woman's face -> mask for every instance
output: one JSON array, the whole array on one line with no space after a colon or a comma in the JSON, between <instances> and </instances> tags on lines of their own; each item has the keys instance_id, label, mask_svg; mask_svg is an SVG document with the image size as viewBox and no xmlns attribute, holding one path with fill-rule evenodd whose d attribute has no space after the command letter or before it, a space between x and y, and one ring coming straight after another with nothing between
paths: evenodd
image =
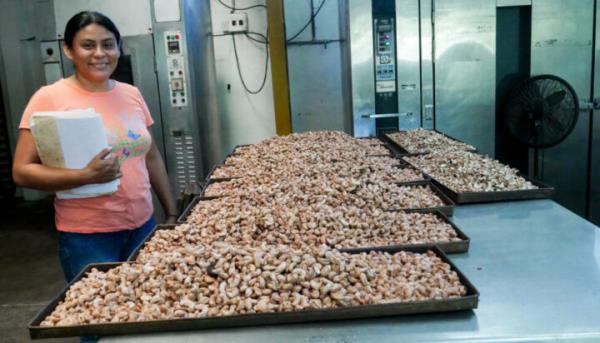
<instances>
[{"instance_id":1,"label":"woman's face","mask_svg":"<svg viewBox=\"0 0 600 343\"><path fill-rule=\"evenodd\" d=\"M84 27L77 32L73 40L72 49L65 44L64 49L66 56L74 63L78 76L83 78L92 83L97 84L106 82L110 77L116 68L120 52L118 44L115 35L104 27L94 23Z\"/></svg>"}]
</instances>

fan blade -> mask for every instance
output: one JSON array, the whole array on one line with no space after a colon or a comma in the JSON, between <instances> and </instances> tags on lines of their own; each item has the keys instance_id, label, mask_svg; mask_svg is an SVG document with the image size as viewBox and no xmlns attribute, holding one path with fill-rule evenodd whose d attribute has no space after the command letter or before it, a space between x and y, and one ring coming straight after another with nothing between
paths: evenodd
<instances>
[{"instance_id":1,"label":"fan blade","mask_svg":"<svg viewBox=\"0 0 600 343\"><path fill-rule=\"evenodd\" d=\"M530 103L534 103L539 99L543 98L541 91L540 86L537 82L528 82L525 87L525 91L523 93L528 99L529 104Z\"/></svg>"},{"instance_id":2,"label":"fan blade","mask_svg":"<svg viewBox=\"0 0 600 343\"><path fill-rule=\"evenodd\" d=\"M565 127L561 121L557 118L555 116L553 113L546 113L544 117L544 123L547 123L548 127L546 128L549 129L556 135L562 135L565 129Z\"/></svg>"},{"instance_id":3,"label":"fan blade","mask_svg":"<svg viewBox=\"0 0 600 343\"><path fill-rule=\"evenodd\" d=\"M565 90L560 90L548 95L545 99L546 103L550 106L553 107L557 105L565 98L566 92Z\"/></svg>"}]
</instances>

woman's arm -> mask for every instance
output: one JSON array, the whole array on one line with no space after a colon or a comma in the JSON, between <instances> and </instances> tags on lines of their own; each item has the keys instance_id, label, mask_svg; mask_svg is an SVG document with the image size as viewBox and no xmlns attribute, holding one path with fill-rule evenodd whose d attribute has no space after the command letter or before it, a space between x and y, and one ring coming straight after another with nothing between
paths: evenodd
<instances>
[{"instance_id":1,"label":"woman's arm","mask_svg":"<svg viewBox=\"0 0 600 343\"><path fill-rule=\"evenodd\" d=\"M178 212L177 209L175 200L172 193L171 188L165 166L161 156L154 142L152 142L150 150L146 157L146 164L149 174L150 183L157 195L165 213L165 222L169 224L176 222Z\"/></svg>"},{"instance_id":2,"label":"woman's arm","mask_svg":"<svg viewBox=\"0 0 600 343\"><path fill-rule=\"evenodd\" d=\"M54 168L42 165L36 149L34 139L29 129L20 129L19 136L15 152L13 167L13 180L18 186L36 189L46 191L58 191L70 189L87 184L108 182L120 176L118 161L114 158L105 159L110 153L110 149L105 149L93 158L84 169L72 169Z\"/></svg>"}]
</instances>

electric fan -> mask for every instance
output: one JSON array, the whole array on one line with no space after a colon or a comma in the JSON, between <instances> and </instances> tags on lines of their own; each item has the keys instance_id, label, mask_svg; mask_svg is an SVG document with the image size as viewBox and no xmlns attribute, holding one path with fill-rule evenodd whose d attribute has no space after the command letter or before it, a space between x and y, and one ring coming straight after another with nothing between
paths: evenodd
<instances>
[{"instance_id":1,"label":"electric fan","mask_svg":"<svg viewBox=\"0 0 600 343\"><path fill-rule=\"evenodd\" d=\"M556 145L563 141L572 132L578 119L579 103L577 96L573 88L563 79L553 75L539 75L530 78L510 93L504 108L504 120L509 133L518 141L526 146L534 149L534 175L538 178L538 149L548 148Z\"/></svg>"}]
</instances>

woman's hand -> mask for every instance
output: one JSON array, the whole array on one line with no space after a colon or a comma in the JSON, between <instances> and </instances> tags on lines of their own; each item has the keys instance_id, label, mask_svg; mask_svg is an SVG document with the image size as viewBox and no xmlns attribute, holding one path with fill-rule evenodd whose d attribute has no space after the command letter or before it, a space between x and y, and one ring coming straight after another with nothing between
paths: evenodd
<instances>
[{"instance_id":1,"label":"woman's hand","mask_svg":"<svg viewBox=\"0 0 600 343\"><path fill-rule=\"evenodd\" d=\"M90 161L84 169L87 179L89 183L102 183L111 181L121 176L119 162L116 157L109 157L111 150L110 148L105 148Z\"/></svg>"}]
</instances>

